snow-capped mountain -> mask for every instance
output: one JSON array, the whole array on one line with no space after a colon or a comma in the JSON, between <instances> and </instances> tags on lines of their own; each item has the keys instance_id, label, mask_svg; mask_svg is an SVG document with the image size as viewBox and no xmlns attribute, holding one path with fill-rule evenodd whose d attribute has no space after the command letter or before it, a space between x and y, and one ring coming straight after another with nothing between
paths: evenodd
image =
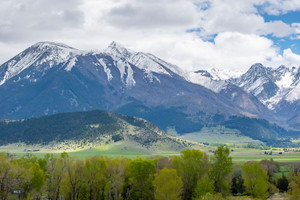
<instances>
[{"instance_id":1,"label":"snow-capped mountain","mask_svg":"<svg viewBox=\"0 0 300 200\"><path fill-rule=\"evenodd\" d=\"M269 112L256 98L234 85L210 76L210 72L199 71L188 74L176 66L166 62L151 54L129 50L113 41L104 51L85 52L62 44L47 42L41 42L30 47L13 58L0 66L0 118L22 118L71 111L76 111L98 109L103 109L145 118L163 128L170 126L176 127L177 132L186 132L198 130L204 125L211 124L225 120L232 115L243 115L261 117L271 117Z\"/></svg>"},{"instance_id":2,"label":"snow-capped mountain","mask_svg":"<svg viewBox=\"0 0 300 200\"><path fill-rule=\"evenodd\" d=\"M83 54L84 52L68 46L64 44L49 42L41 42L32 46L26 50L22 52L9 61L2 65L0 69L0 85L2 85L8 80L16 76L29 67L34 66L38 70L45 70L49 69L54 66L59 64L68 62L77 55ZM34 77L26 76L25 78L35 81ZM67 66L67 69L71 67Z\"/></svg>"},{"instance_id":3,"label":"snow-capped mountain","mask_svg":"<svg viewBox=\"0 0 300 200\"><path fill-rule=\"evenodd\" d=\"M218 70L214 68L207 70L199 70L192 72L187 72L183 75L187 80L191 82L205 87L219 94L223 99L228 99L236 107L246 110L250 113L260 113L259 116L264 118L270 119L271 114L269 110L256 98L250 94L246 92L241 88L233 84L227 80L220 78L237 77L240 72L236 73L232 73L230 77L226 70ZM250 114L249 116L254 116Z\"/></svg>"},{"instance_id":4,"label":"snow-capped mountain","mask_svg":"<svg viewBox=\"0 0 300 200\"><path fill-rule=\"evenodd\" d=\"M230 82L242 88L255 96L270 109L272 110L276 109L277 104L282 101L286 101L291 103L300 99L300 94L297 89L299 81L299 68L294 67L292 68L288 68L284 66L280 66L276 69L268 68L259 63L253 65L247 72L240 77L233 79L229 79Z\"/></svg>"},{"instance_id":5,"label":"snow-capped mountain","mask_svg":"<svg viewBox=\"0 0 300 200\"><path fill-rule=\"evenodd\" d=\"M225 70L212 69L208 70L198 70L194 72L187 72L151 54L132 51L113 41L104 51L82 51L63 44L48 42L40 42L30 47L0 66L0 118L17 119L67 112L100 109L143 118L155 124L165 130L170 127L180 133L198 131L204 126L227 125L235 129L245 131L244 121L251 123L250 127L255 127L257 131L261 130L259 139L268 142L276 142L278 138L289 133L263 120L249 120L249 117L261 118L277 122L276 112L281 113L295 109L294 116L284 118L289 125L297 128L300 118L297 99L297 90L300 74L297 69L287 69L283 67L274 70L258 65L253 66L248 72L239 78L235 78L238 73L230 73ZM274 97L281 88L288 88L284 100L294 103L284 104L282 100L277 104L282 110L276 109L270 110L263 103ZM269 91L267 85L274 83L275 92ZM248 131L252 138L253 134Z\"/></svg>"},{"instance_id":6,"label":"snow-capped mountain","mask_svg":"<svg viewBox=\"0 0 300 200\"><path fill-rule=\"evenodd\" d=\"M280 66L276 69L265 67L261 64L255 64L244 74L240 78L230 79L228 81L242 88L249 93L255 96L266 106L273 112L276 117L284 123L286 122L290 125L295 128L300 128L300 118L298 117L300 114L300 68L295 67L289 68L284 66Z\"/></svg>"}]
</instances>

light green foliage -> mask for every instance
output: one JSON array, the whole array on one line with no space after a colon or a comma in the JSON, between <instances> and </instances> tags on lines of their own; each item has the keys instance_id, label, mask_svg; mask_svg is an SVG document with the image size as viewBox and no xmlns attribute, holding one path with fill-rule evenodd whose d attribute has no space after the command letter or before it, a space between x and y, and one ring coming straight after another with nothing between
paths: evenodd
<instances>
[{"instance_id":1,"label":"light green foliage","mask_svg":"<svg viewBox=\"0 0 300 200\"><path fill-rule=\"evenodd\" d=\"M213 177L215 189L216 193L220 193L224 194L229 193L229 188L230 190L229 183L230 179L229 178L230 173L233 171L232 162L232 157L230 157L230 151L229 147L219 146L215 152L214 155L214 159L213 157L214 162L210 172L212 179Z\"/></svg>"},{"instance_id":2,"label":"light green foliage","mask_svg":"<svg viewBox=\"0 0 300 200\"><path fill-rule=\"evenodd\" d=\"M106 174L107 178L106 191L106 195L109 199L113 199L117 200L119 199L121 194L124 181L125 178L129 176L129 166L130 160L126 158L115 158L117 159L112 159L107 161L107 167Z\"/></svg>"},{"instance_id":3,"label":"light green foliage","mask_svg":"<svg viewBox=\"0 0 300 200\"><path fill-rule=\"evenodd\" d=\"M289 186L290 186L291 190L292 199L295 200L299 200L300 198L300 171L299 173L298 171L297 176L294 177L292 182L291 182Z\"/></svg>"},{"instance_id":4,"label":"light green foliage","mask_svg":"<svg viewBox=\"0 0 300 200\"><path fill-rule=\"evenodd\" d=\"M8 183L12 181L13 175L13 169L11 164L8 159L6 155L1 153L0 156L0 186L1 184L0 191L0 199L6 199L10 196L10 192L8 186L9 186Z\"/></svg>"},{"instance_id":5,"label":"light green foliage","mask_svg":"<svg viewBox=\"0 0 300 200\"><path fill-rule=\"evenodd\" d=\"M131 195L132 200L133 199L138 199L142 200L147 199L152 199L153 197L153 183L155 171L155 166L153 161L147 160L140 158L139 158L132 161L129 166L130 172L130 176L132 181L133 191Z\"/></svg>"},{"instance_id":6,"label":"light green foliage","mask_svg":"<svg viewBox=\"0 0 300 200\"><path fill-rule=\"evenodd\" d=\"M268 176L262 165L263 163L268 167L269 171L273 172L271 162L262 161L261 163L257 163L253 162L243 165L242 169L238 168L233 174L232 189L232 193L240 195L246 194L253 196L230 196L224 197L228 194L221 183L221 193L215 190L216 180L222 180L218 182L228 184L231 168L231 159L229 155L229 149L225 147L219 147L215 154L212 158L213 164L209 163L208 158L205 153L198 150L188 150L182 151L180 155L170 158L162 157L154 157L146 159L140 158L133 160L126 158L93 157L85 160L72 160L66 152L59 156L47 154L44 158L39 159L30 155L19 159L8 154L0 154L0 200L29 199L43 199L44 197L57 200L62 197L64 199L75 200L97 199L102 200L137 200L170 199L197 200L204 199L208 200L239 199L263 199L274 193L278 193L278 189L268 181ZM286 181L290 183L291 193L294 199L300 199L300 174L296 175L299 168L295 165L289 177ZM12 195L10 190L23 188L20 196ZM246 191L244 194L244 189L241 185L245 186ZM22 181L17 183L17 179Z\"/></svg>"},{"instance_id":7,"label":"light green foliage","mask_svg":"<svg viewBox=\"0 0 300 200\"><path fill-rule=\"evenodd\" d=\"M22 193L21 197L25 199L36 198L42 197L40 192L44 184L45 180L45 173L40 167L36 159L37 158L25 158L13 160L2 154L0 157L0 199L6 199L11 198L10 189L22 189Z\"/></svg>"},{"instance_id":8,"label":"light green foliage","mask_svg":"<svg viewBox=\"0 0 300 200\"><path fill-rule=\"evenodd\" d=\"M172 163L173 163L173 167L177 170L178 175L182 177L183 182L183 186L182 199L187 200L188 200L192 199L197 183L198 179L202 177L208 170L209 165L207 157L204 153L198 150L188 150L181 151L181 155L179 156L174 157Z\"/></svg>"},{"instance_id":9,"label":"light green foliage","mask_svg":"<svg viewBox=\"0 0 300 200\"><path fill-rule=\"evenodd\" d=\"M155 175L154 185L155 191L155 199L158 200L180 200L180 196L182 189L183 183L180 177L179 178L175 169L171 169L163 168L159 173Z\"/></svg>"},{"instance_id":10,"label":"light green foliage","mask_svg":"<svg viewBox=\"0 0 300 200\"><path fill-rule=\"evenodd\" d=\"M62 154L62 156L58 158L54 158L54 156L52 155L47 155L46 157L47 163L46 170L47 168L46 177L47 177L46 182L46 187L47 195L49 199L58 199L60 195L61 191L61 182L63 178L68 158L69 157L65 154Z\"/></svg>"},{"instance_id":11,"label":"light green foliage","mask_svg":"<svg viewBox=\"0 0 300 200\"><path fill-rule=\"evenodd\" d=\"M224 199L221 193L213 194L207 193L207 194L198 198L194 199L195 200L225 200L225 197Z\"/></svg>"},{"instance_id":12,"label":"light green foliage","mask_svg":"<svg viewBox=\"0 0 300 200\"><path fill-rule=\"evenodd\" d=\"M202 177L199 181L198 179L196 190L195 188L195 198L193 199L198 199L206 195L207 194L214 194L214 181L207 176Z\"/></svg>"},{"instance_id":13,"label":"light green foliage","mask_svg":"<svg viewBox=\"0 0 300 200\"><path fill-rule=\"evenodd\" d=\"M242 174L244 181L244 185L246 190L245 193L252 196L256 198L260 198L265 199L268 195L268 191L269 185L267 173L257 162L246 164L242 167Z\"/></svg>"},{"instance_id":14,"label":"light green foliage","mask_svg":"<svg viewBox=\"0 0 300 200\"><path fill-rule=\"evenodd\" d=\"M80 199L81 195L81 190L84 186L84 169L85 171L84 161L78 160L74 162L73 162L69 160L66 165L66 168L62 182L62 187L63 193L66 199L70 199L75 200Z\"/></svg>"},{"instance_id":15,"label":"light green foliage","mask_svg":"<svg viewBox=\"0 0 300 200\"><path fill-rule=\"evenodd\" d=\"M94 199L98 199L103 196L105 195L104 192L106 180L106 171L107 167L106 160L108 160L104 157L92 157L94 158L87 159L85 163L85 169L84 171L85 175L85 179L84 179L86 186L87 196L84 198Z\"/></svg>"}]
</instances>

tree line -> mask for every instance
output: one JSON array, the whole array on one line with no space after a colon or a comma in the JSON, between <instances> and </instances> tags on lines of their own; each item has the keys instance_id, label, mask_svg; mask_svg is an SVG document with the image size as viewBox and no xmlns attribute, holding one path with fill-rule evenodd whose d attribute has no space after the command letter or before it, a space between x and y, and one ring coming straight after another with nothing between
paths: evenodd
<instances>
[{"instance_id":1,"label":"tree line","mask_svg":"<svg viewBox=\"0 0 300 200\"><path fill-rule=\"evenodd\" d=\"M3 153L0 156L0 200L13 199L44 199L57 200L61 199L78 200L173 200L229 199L235 196L249 196L260 199L265 199L277 192L288 192L292 199L300 199L300 168L294 167L287 176L276 177L275 175L279 170L279 166L272 160L263 160L259 162L248 162L242 165L233 165L229 148L221 146L214 152L214 156L210 157L205 153L198 150L183 150L180 155L169 158L165 157L128 159L123 157L111 158L100 156L89 158L85 160L74 160L64 153L59 156L48 154L43 158L30 157L18 158L13 158Z\"/></svg>"}]
</instances>

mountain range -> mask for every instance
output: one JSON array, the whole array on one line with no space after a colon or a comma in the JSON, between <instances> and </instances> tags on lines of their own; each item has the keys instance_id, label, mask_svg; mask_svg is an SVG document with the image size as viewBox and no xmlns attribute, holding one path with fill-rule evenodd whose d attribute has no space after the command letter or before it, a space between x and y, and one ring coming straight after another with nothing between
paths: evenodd
<instances>
[{"instance_id":1,"label":"mountain range","mask_svg":"<svg viewBox=\"0 0 300 200\"><path fill-rule=\"evenodd\" d=\"M119 113L143 118L155 124L164 130L172 127L180 134L199 130L204 126L212 126L226 123L232 120L233 115L237 118L253 118L264 119L295 130L300 129L300 109L299 105L300 93L298 89L300 72L298 68L289 68L281 66L277 69L268 68L256 63L245 73L233 76L230 72L222 70L200 70L188 72L149 53L137 52L128 49L113 41L104 51L82 51L64 44L49 42L40 42L28 48L0 66L0 118L7 119L20 119L73 111L84 111L97 109L113 111Z\"/></svg>"}]
</instances>

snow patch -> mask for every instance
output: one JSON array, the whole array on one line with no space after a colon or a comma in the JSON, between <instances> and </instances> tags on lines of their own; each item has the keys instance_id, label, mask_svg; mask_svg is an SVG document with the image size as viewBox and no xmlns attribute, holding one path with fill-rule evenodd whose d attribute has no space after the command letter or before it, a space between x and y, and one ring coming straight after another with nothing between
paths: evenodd
<instances>
[{"instance_id":1,"label":"snow patch","mask_svg":"<svg viewBox=\"0 0 300 200\"><path fill-rule=\"evenodd\" d=\"M300 99L300 84L298 84L286 95L285 100L291 103L292 103Z\"/></svg>"},{"instance_id":2,"label":"snow patch","mask_svg":"<svg viewBox=\"0 0 300 200\"><path fill-rule=\"evenodd\" d=\"M275 84L280 88L290 88L293 82L294 82L294 78L293 74L289 71L287 72L282 76L280 80L276 81Z\"/></svg>"},{"instance_id":3,"label":"snow patch","mask_svg":"<svg viewBox=\"0 0 300 200\"><path fill-rule=\"evenodd\" d=\"M195 72L188 72L190 73L186 73L184 76L186 79L187 80L193 83L200 85L209 89L217 93L219 93L222 89L226 88L227 84L226 81L222 80L214 80L211 78Z\"/></svg>"},{"instance_id":4,"label":"snow patch","mask_svg":"<svg viewBox=\"0 0 300 200\"><path fill-rule=\"evenodd\" d=\"M104 62L102 58L97 60L99 61L99 62L103 67L105 73L106 73L108 81L111 81L113 77L111 73L111 71L107 66L105 62Z\"/></svg>"},{"instance_id":5,"label":"snow patch","mask_svg":"<svg viewBox=\"0 0 300 200\"><path fill-rule=\"evenodd\" d=\"M77 59L78 58L75 57L71 58L71 59L67 65L65 69L67 71L71 71L72 69L75 65L77 61Z\"/></svg>"}]
</instances>

